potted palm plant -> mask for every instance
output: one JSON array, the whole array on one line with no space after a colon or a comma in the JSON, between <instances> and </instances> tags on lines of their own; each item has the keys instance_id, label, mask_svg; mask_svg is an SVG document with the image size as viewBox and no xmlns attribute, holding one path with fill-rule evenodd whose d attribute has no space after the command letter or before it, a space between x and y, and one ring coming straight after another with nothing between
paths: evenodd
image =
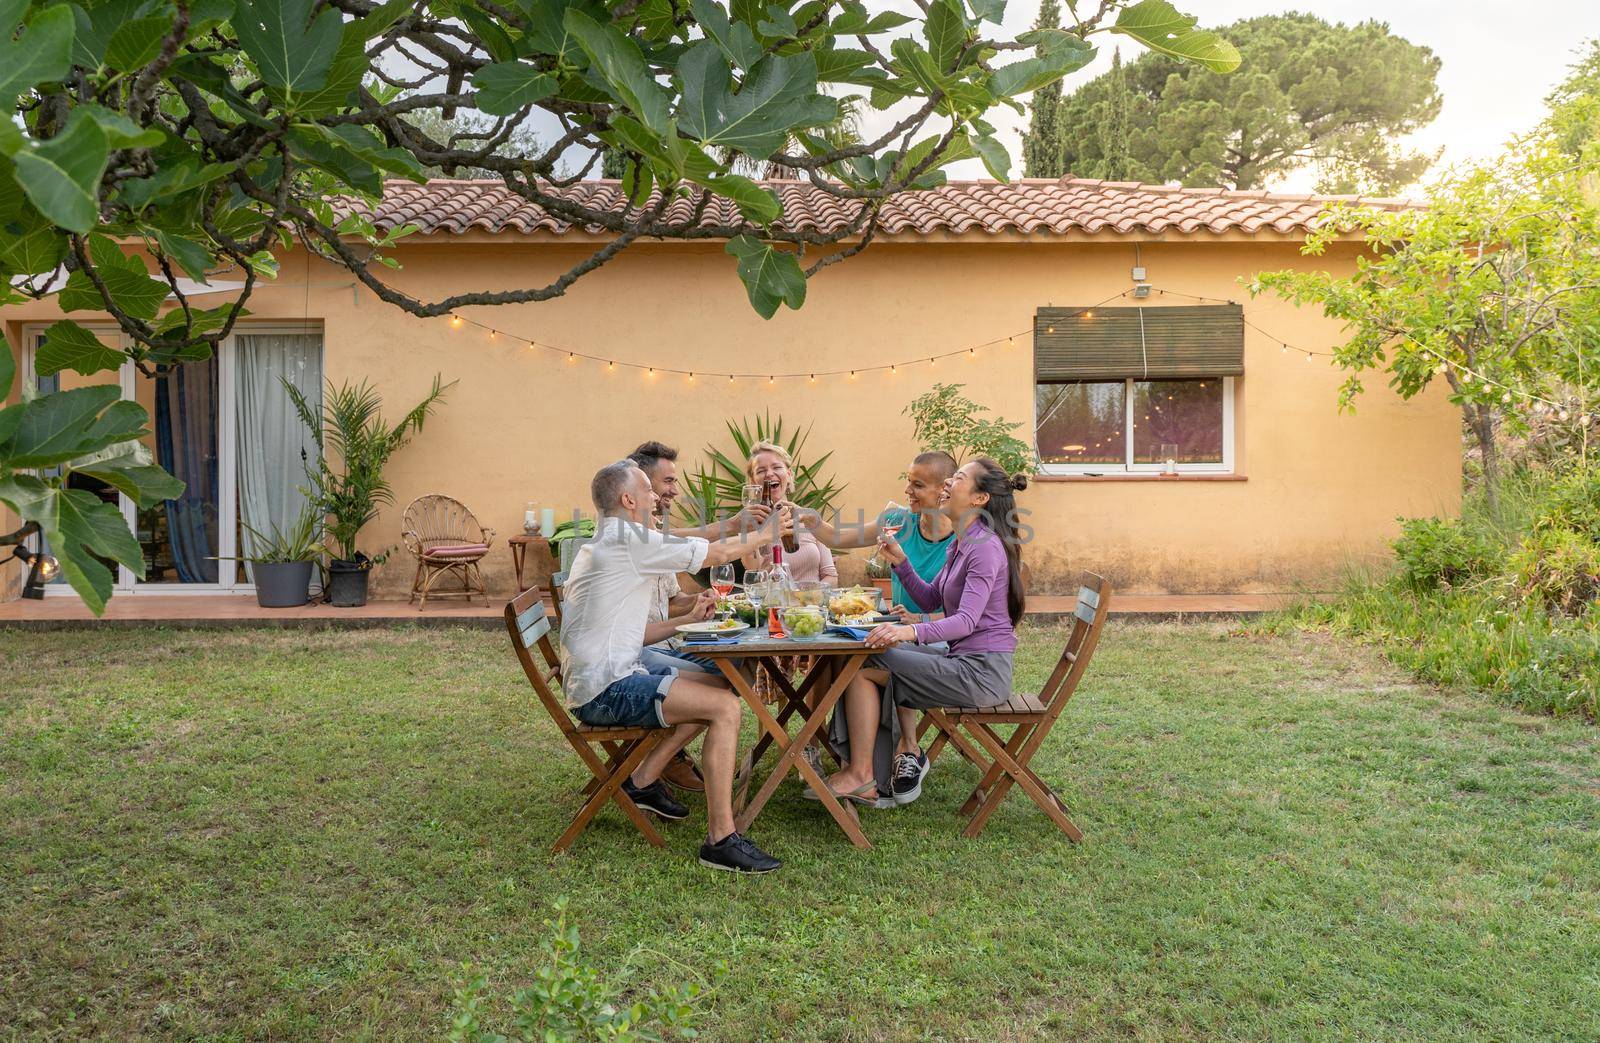
<instances>
[{"instance_id":1,"label":"potted palm plant","mask_svg":"<svg viewBox=\"0 0 1600 1043\"><path fill-rule=\"evenodd\" d=\"M282 528L273 525L264 533L247 525L242 525L251 548L241 559L251 563L258 604L262 607L297 607L308 602L312 571L324 552L321 517L315 504L308 504L298 517Z\"/></svg>"},{"instance_id":2,"label":"potted palm plant","mask_svg":"<svg viewBox=\"0 0 1600 1043\"><path fill-rule=\"evenodd\" d=\"M333 545L329 564L328 601L337 606L351 607L366 604L371 567L384 561L387 551L369 557L356 546L359 533L394 497L383 472L388 460L423 428L424 421L454 383L442 385L437 374L427 396L392 426L383 420L381 395L365 380L358 384L326 385L320 411L314 411L299 390L287 381L282 381L302 422L308 427L319 449L318 460L306 464L309 492L326 521L324 529Z\"/></svg>"}]
</instances>

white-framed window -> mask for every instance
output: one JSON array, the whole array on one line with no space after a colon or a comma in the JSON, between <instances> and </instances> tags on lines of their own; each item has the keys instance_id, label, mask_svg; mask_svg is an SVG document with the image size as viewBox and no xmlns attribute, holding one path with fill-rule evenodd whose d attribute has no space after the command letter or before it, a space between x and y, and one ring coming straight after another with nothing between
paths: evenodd
<instances>
[{"instance_id":1,"label":"white-framed window","mask_svg":"<svg viewBox=\"0 0 1600 1043\"><path fill-rule=\"evenodd\" d=\"M1155 473L1171 470L1181 473L1231 473L1234 468L1234 377L1213 377L1160 380L1136 379L1035 383L1036 447L1046 474Z\"/></svg>"},{"instance_id":2,"label":"white-framed window","mask_svg":"<svg viewBox=\"0 0 1600 1043\"><path fill-rule=\"evenodd\" d=\"M1047 475L1154 473L1228 474L1234 471L1235 380L1243 371L1243 315L1238 305L1198 306L1155 305L1124 308L1041 308L1036 312L1034 334L1035 446Z\"/></svg>"},{"instance_id":3,"label":"white-framed window","mask_svg":"<svg viewBox=\"0 0 1600 1043\"><path fill-rule=\"evenodd\" d=\"M154 378L125 361L118 371L82 376L70 370L40 378L34 358L48 327L31 325L24 329L22 378L42 393L96 384L119 384L123 398L146 408L151 433L142 439L155 461L187 483L182 496L140 510L130 498L86 476L74 474L74 484L117 504L145 554L145 578L125 567L114 568L116 590L125 593L248 593L254 590L252 568L239 557L252 550L258 533L286 526L303 503L301 451L315 448L291 408L280 381L288 380L305 393L314 407L320 400L323 343L320 323L242 323L222 343L213 359L184 364ZM116 328L86 323L109 347L127 346ZM64 584L53 584L46 594L73 594Z\"/></svg>"}]
</instances>

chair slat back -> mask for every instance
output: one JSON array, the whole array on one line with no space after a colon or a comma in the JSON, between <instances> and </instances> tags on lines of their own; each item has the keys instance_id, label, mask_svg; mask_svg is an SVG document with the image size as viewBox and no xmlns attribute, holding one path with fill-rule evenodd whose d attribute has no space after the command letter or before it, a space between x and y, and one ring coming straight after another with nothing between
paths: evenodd
<instances>
[{"instance_id":1,"label":"chair slat back","mask_svg":"<svg viewBox=\"0 0 1600 1043\"><path fill-rule=\"evenodd\" d=\"M551 688L551 684L560 682L559 658L551 641L550 623L538 589L534 588L520 594L506 605L504 615L515 652L538 698L564 733L576 731L576 726L564 704ZM535 659L535 649L540 659Z\"/></svg>"},{"instance_id":2,"label":"chair slat back","mask_svg":"<svg viewBox=\"0 0 1600 1043\"><path fill-rule=\"evenodd\" d=\"M1073 624L1061 656L1039 696L1051 718L1058 716L1072 696L1092 657L1108 617L1111 598L1111 588L1102 577L1092 573L1086 573L1073 614Z\"/></svg>"},{"instance_id":3,"label":"chair slat back","mask_svg":"<svg viewBox=\"0 0 1600 1043\"><path fill-rule=\"evenodd\" d=\"M550 590L552 606L558 623L562 620L562 602L563 592L569 576L569 570L562 570L552 574L550 582Z\"/></svg>"}]
</instances>

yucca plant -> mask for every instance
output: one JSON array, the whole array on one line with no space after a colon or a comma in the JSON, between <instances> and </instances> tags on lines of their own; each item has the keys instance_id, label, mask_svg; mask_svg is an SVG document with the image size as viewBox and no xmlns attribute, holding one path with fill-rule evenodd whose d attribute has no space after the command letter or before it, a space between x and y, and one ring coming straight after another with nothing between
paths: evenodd
<instances>
[{"instance_id":1,"label":"yucca plant","mask_svg":"<svg viewBox=\"0 0 1600 1043\"><path fill-rule=\"evenodd\" d=\"M734 445L733 453L726 453L714 446L707 446L705 451L709 462L700 464L693 474L684 474L685 493L676 505L681 519L693 525L701 524L706 520L737 512L742 506L742 486L748 481L745 468L752 447L763 441L782 446L794 461L795 503L822 512L830 511L846 486L836 483L832 476L823 477L823 469L831 455L831 451L812 461L807 461L803 454L810 427L787 427L783 417L774 418L767 414L725 423Z\"/></svg>"},{"instance_id":2,"label":"yucca plant","mask_svg":"<svg viewBox=\"0 0 1600 1043\"><path fill-rule=\"evenodd\" d=\"M326 386L319 416L293 384L282 381L302 422L308 427L319 449L318 460L306 462L311 495L328 520L325 530L337 547L336 560L356 561L356 536L364 526L377 517L380 507L393 502L392 490L382 473L389 458L421 430L430 412L456 382L442 386L440 375L435 375L429 394L391 427L382 418L382 398L366 380L357 385Z\"/></svg>"}]
</instances>

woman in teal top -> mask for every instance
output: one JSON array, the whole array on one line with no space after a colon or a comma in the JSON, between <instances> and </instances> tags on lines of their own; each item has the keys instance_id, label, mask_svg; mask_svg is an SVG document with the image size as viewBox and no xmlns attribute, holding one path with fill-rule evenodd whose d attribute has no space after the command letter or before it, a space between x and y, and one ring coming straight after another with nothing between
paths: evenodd
<instances>
[{"instance_id":1,"label":"woman in teal top","mask_svg":"<svg viewBox=\"0 0 1600 1043\"><path fill-rule=\"evenodd\" d=\"M957 470L956 462L947 452L933 451L919 454L908 469L904 494L911 513L915 515L915 526L901 512L895 517L880 518L859 526L836 526L814 515L803 517L797 514L799 523L809 528L821 543L832 549L845 549L876 545L883 523L900 524L897 540L917 575L930 582L943 567L953 542L954 525L940 509L939 500L945 483ZM898 606L914 606L897 576L892 578L892 602Z\"/></svg>"},{"instance_id":2,"label":"woman in teal top","mask_svg":"<svg viewBox=\"0 0 1600 1043\"><path fill-rule=\"evenodd\" d=\"M929 583L943 568L953 541L953 526L945 514L936 511L929 512L916 505L911 512L914 516L914 524L900 513L898 518L886 517L883 522L899 526L898 543L915 573ZM899 577L891 573L892 600L894 605L912 607L916 604L906 591Z\"/></svg>"}]
</instances>

